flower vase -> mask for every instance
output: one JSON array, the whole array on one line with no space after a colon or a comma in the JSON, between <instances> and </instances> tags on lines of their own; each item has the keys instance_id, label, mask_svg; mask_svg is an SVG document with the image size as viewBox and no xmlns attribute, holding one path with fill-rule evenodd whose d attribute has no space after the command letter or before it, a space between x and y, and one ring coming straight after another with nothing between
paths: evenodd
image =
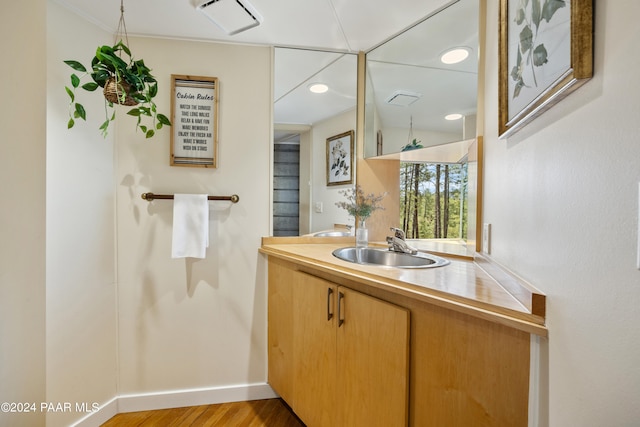
<instances>
[{"instance_id":1,"label":"flower vase","mask_svg":"<svg viewBox=\"0 0 640 427\"><path fill-rule=\"evenodd\" d=\"M356 247L359 248L368 247L368 230L366 227L364 220L359 220L359 224L356 228L355 237L356 235Z\"/></svg>"}]
</instances>

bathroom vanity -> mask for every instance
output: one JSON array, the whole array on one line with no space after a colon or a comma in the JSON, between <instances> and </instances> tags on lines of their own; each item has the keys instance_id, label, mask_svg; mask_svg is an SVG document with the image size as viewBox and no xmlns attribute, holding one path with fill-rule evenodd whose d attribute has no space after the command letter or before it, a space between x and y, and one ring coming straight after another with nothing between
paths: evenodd
<instances>
[{"instance_id":1,"label":"bathroom vanity","mask_svg":"<svg viewBox=\"0 0 640 427\"><path fill-rule=\"evenodd\" d=\"M308 426L500 426L528 426L531 335L547 336L544 321L545 297L530 286L486 260L467 257L446 257L451 262L443 267L419 269L391 268L346 262L331 255L334 250L353 245L353 238L264 238L260 252L268 256L269 281L268 348L270 385Z\"/></svg>"}]
</instances>

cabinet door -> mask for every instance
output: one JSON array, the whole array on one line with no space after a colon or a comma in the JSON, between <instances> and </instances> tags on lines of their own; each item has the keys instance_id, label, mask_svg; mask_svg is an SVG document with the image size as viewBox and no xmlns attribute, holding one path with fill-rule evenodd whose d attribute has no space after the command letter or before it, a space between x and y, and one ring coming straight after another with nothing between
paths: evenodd
<instances>
[{"instance_id":1,"label":"cabinet door","mask_svg":"<svg viewBox=\"0 0 640 427\"><path fill-rule=\"evenodd\" d=\"M408 310L345 288L339 287L338 292L339 317L337 331L338 395L340 400L337 425L353 427L390 426L406 426L408 418L409 316Z\"/></svg>"},{"instance_id":2,"label":"cabinet door","mask_svg":"<svg viewBox=\"0 0 640 427\"><path fill-rule=\"evenodd\" d=\"M268 381L272 388L286 401L291 405L293 394L293 377L292 366L294 361L293 340L293 281L295 272L274 262L269 262L268 281Z\"/></svg>"},{"instance_id":3,"label":"cabinet door","mask_svg":"<svg viewBox=\"0 0 640 427\"><path fill-rule=\"evenodd\" d=\"M337 290L337 286L331 282L297 271L294 286L294 340L295 362L293 366L295 390L293 409L303 422L310 427L334 426L336 399L335 391L336 379L336 309L335 305Z\"/></svg>"}]
</instances>

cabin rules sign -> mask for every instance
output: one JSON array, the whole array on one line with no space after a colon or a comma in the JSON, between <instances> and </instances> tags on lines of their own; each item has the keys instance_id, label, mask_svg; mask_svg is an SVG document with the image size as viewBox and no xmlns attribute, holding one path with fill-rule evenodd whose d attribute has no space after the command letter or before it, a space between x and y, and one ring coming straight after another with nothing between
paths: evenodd
<instances>
[{"instance_id":1,"label":"cabin rules sign","mask_svg":"<svg viewBox=\"0 0 640 427\"><path fill-rule=\"evenodd\" d=\"M218 99L218 79L214 77L172 75L172 119L171 154L170 165L175 166L207 167L215 168L217 163Z\"/></svg>"}]
</instances>

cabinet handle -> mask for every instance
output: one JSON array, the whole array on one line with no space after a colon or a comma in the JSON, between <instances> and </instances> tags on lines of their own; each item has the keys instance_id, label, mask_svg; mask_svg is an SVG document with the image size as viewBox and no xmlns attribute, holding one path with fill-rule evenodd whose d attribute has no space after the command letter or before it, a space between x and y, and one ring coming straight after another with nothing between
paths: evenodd
<instances>
[{"instance_id":1,"label":"cabinet handle","mask_svg":"<svg viewBox=\"0 0 640 427\"><path fill-rule=\"evenodd\" d=\"M344 293L340 292L338 292L338 327L341 327L344 322L344 315L343 317L342 301L345 297Z\"/></svg>"},{"instance_id":2,"label":"cabinet handle","mask_svg":"<svg viewBox=\"0 0 640 427\"><path fill-rule=\"evenodd\" d=\"M333 317L333 313L331 309L331 303L333 291L333 289L329 287L328 289L327 296L327 319L328 321L332 319Z\"/></svg>"}]
</instances>

